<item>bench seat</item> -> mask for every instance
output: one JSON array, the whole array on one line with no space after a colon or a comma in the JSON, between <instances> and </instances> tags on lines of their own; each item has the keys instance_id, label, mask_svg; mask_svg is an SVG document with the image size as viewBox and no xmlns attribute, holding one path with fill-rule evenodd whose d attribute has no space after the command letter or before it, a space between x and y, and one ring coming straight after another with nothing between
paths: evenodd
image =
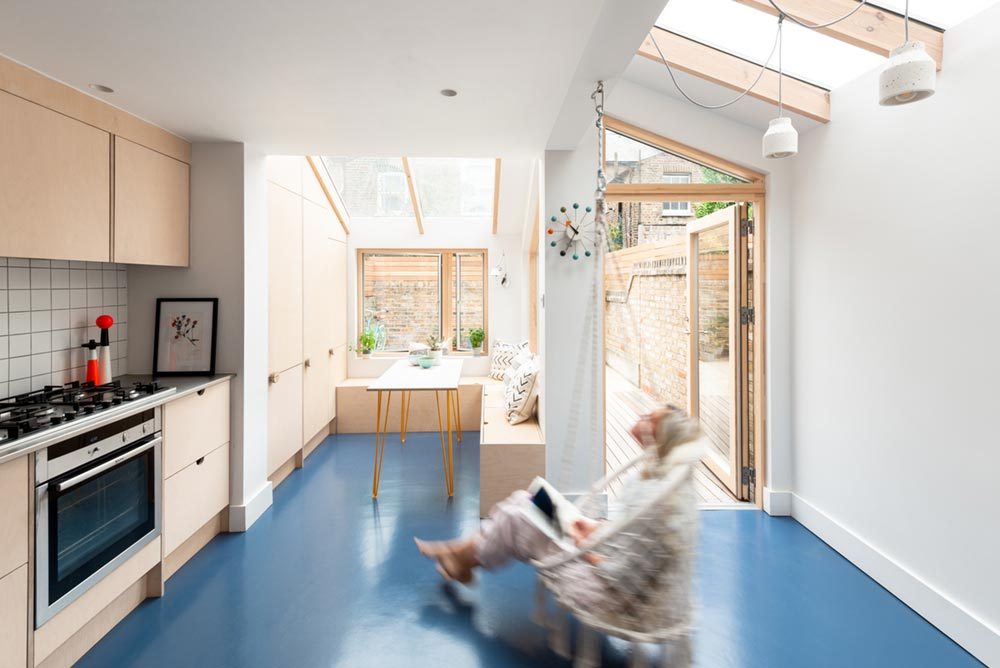
<instances>
[{"instance_id":1,"label":"bench seat","mask_svg":"<svg viewBox=\"0 0 1000 668\"><path fill-rule=\"evenodd\" d=\"M491 379L482 385L482 416L480 430L480 516L486 517L493 505L518 489L526 488L535 477L545 475L545 441L536 416L514 426L507 421L504 406L504 390L503 383Z\"/></svg>"}]
</instances>

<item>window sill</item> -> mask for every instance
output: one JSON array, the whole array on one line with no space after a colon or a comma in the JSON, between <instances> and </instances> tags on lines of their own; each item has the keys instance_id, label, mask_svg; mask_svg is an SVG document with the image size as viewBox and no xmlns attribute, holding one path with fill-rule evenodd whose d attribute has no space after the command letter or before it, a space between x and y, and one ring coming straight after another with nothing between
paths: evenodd
<instances>
[{"instance_id":1,"label":"window sill","mask_svg":"<svg viewBox=\"0 0 1000 668\"><path fill-rule=\"evenodd\" d=\"M385 352L381 353L373 353L367 356L355 353L355 357L359 359L406 359L409 357L408 353L398 352ZM487 350L478 355L466 350L467 351L452 351L442 357L444 358L453 357L472 358L481 357L485 358L490 356Z\"/></svg>"}]
</instances>

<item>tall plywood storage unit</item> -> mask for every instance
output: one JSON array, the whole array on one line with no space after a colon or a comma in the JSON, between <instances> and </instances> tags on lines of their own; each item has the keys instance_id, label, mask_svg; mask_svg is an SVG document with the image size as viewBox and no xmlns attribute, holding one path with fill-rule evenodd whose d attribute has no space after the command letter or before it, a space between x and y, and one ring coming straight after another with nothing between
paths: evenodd
<instances>
[{"instance_id":1,"label":"tall plywood storage unit","mask_svg":"<svg viewBox=\"0 0 1000 668\"><path fill-rule=\"evenodd\" d=\"M269 344L268 471L272 482L279 484L330 431L330 426L335 417L335 385L346 377L347 332L346 317L346 285L347 257L346 234L336 217L331 204L307 160L301 157L272 156L268 160L269 274Z\"/></svg>"}]
</instances>

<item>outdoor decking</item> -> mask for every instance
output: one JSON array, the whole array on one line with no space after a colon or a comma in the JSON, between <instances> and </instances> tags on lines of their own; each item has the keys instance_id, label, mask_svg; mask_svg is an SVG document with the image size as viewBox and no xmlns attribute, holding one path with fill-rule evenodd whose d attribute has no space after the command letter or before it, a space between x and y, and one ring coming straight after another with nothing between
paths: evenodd
<instances>
[{"instance_id":1,"label":"outdoor decking","mask_svg":"<svg viewBox=\"0 0 1000 668\"><path fill-rule=\"evenodd\" d=\"M607 415L606 438L607 448L606 465L609 472L636 455L641 448L628 432L638 417L656 407L657 402L630 383L610 367L606 367L606 405ZM726 505L737 505L741 503L730 493L704 465L700 463L695 474L696 487L700 504L713 506ZM621 492L621 483L613 483L611 489L612 497Z\"/></svg>"}]
</instances>

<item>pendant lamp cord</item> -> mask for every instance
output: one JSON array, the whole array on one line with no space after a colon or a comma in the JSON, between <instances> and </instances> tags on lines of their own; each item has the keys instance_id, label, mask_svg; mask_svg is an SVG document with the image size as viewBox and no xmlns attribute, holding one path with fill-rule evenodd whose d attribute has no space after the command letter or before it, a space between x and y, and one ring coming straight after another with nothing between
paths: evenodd
<instances>
[{"instance_id":1,"label":"pendant lamp cord","mask_svg":"<svg viewBox=\"0 0 1000 668\"><path fill-rule=\"evenodd\" d=\"M777 48L779 35L776 31L774 43L768 56L753 82L733 99L720 104L706 104L694 99L681 87L676 78L673 69L664 55L651 30L647 35L654 46L672 81L677 90L686 100L695 105L710 110L721 109L733 105L748 95L760 81Z\"/></svg>"},{"instance_id":2,"label":"pendant lamp cord","mask_svg":"<svg viewBox=\"0 0 1000 668\"><path fill-rule=\"evenodd\" d=\"M867 0L863 0L852 10L846 14L838 18L828 22L820 24L812 24L806 23L798 19L791 15L779 6L775 0L769 0L769 4L777 11L779 15L785 15L793 22L805 28L814 30L826 28L836 24L852 16L862 8L867 5Z\"/></svg>"},{"instance_id":3,"label":"pendant lamp cord","mask_svg":"<svg viewBox=\"0 0 1000 668\"><path fill-rule=\"evenodd\" d=\"M783 117L783 27L783 23L786 15L782 12L778 17L777 39L778 43L778 74L779 118Z\"/></svg>"},{"instance_id":4,"label":"pendant lamp cord","mask_svg":"<svg viewBox=\"0 0 1000 668\"><path fill-rule=\"evenodd\" d=\"M909 0L906 0L904 7L904 43L909 43Z\"/></svg>"}]
</instances>

